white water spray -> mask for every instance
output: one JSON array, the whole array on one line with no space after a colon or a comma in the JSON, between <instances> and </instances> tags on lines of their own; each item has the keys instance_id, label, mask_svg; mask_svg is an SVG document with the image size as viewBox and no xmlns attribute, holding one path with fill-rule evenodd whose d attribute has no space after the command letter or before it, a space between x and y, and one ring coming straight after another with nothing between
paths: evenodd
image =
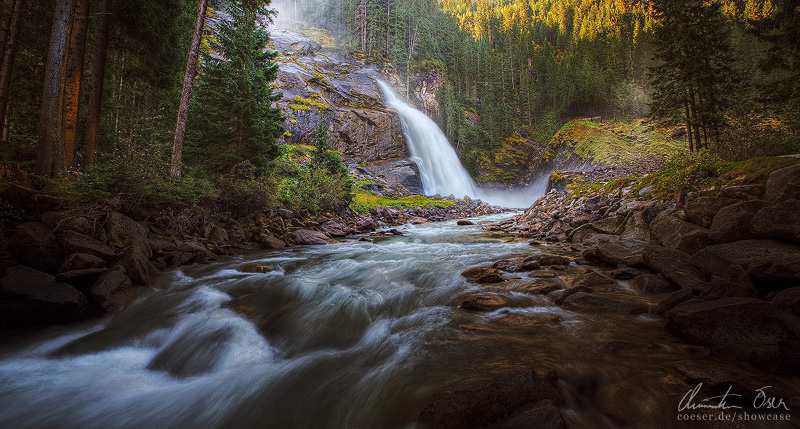
<instances>
[{"instance_id":1,"label":"white water spray","mask_svg":"<svg viewBox=\"0 0 800 429\"><path fill-rule=\"evenodd\" d=\"M531 205L537 197L543 195L547 181L547 177L528 187L512 190L489 190L477 188L472 179L462 164L447 138L437 124L423 113L399 99L390 86L384 82L377 81L383 95L385 104L397 111L401 119L404 136L409 148L412 160L417 164L423 184L424 192L428 195L438 194L443 196L452 195L458 198L466 197L477 198L495 205L518 208L525 208Z\"/></svg>"},{"instance_id":2,"label":"white water spray","mask_svg":"<svg viewBox=\"0 0 800 429\"><path fill-rule=\"evenodd\" d=\"M412 158L418 165L425 193L429 195L438 194L446 196L451 194L458 198L462 198L466 195L476 199L476 192L474 183L444 134L436 124L423 113L400 100L388 85L384 82L378 80L386 105L397 110L402 122L403 132Z\"/></svg>"}]
</instances>

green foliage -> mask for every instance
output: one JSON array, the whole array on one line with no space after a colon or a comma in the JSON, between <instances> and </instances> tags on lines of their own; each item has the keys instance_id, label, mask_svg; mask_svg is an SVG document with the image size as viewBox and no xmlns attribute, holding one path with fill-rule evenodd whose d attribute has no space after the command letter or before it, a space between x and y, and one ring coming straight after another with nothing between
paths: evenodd
<instances>
[{"instance_id":1,"label":"green foliage","mask_svg":"<svg viewBox=\"0 0 800 429\"><path fill-rule=\"evenodd\" d=\"M270 160L277 155L276 141L286 130L280 125L283 119L278 108L273 108L272 104L280 98L280 94L274 94L272 84L277 75L276 52L264 51L269 41L267 27L272 11L267 9L265 3L252 0L240 0L223 3L226 19L217 19L214 29L215 38L209 42L211 52L204 53L202 70L199 76L190 114L187 136L187 162L202 165L210 172L226 174L242 160L248 160L256 169L259 174L265 173Z\"/></svg>"},{"instance_id":2,"label":"green foliage","mask_svg":"<svg viewBox=\"0 0 800 429\"><path fill-rule=\"evenodd\" d=\"M701 190L717 182L720 172L719 159L708 151L702 150L691 154L682 153L675 156L667 162L661 172L650 175L641 181L638 188L650 186L662 193L669 194Z\"/></svg>"},{"instance_id":3,"label":"green foliage","mask_svg":"<svg viewBox=\"0 0 800 429\"><path fill-rule=\"evenodd\" d=\"M370 192L357 192L350 207L356 212L365 215L369 213L371 209L379 207L386 207L414 209L436 207L450 207L454 205L452 202L443 200L433 200L426 197L417 195L399 198L389 198L376 195Z\"/></svg>"},{"instance_id":4,"label":"green foliage","mask_svg":"<svg viewBox=\"0 0 800 429\"><path fill-rule=\"evenodd\" d=\"M230 174L221 180L219 186L220 192L218 202L222 209L233 213L238 216L245 216L255 213L261 213L278 206L278 192L279 182L274 175L258 175L253 164L245 160L234 166Z\"/></svg>"}]
</instances>

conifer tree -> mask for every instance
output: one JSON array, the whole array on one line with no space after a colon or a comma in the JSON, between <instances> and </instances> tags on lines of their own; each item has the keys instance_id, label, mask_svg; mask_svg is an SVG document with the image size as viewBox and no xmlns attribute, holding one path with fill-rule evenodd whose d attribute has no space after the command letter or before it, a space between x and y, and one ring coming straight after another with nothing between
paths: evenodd
<instances>
[{"instance_id":1,"label":"conifer tree","mask_svg":"<svg viewBox=\"0 0 800 429\"><path fill-rule=\"evenodd\" d=\"M283 119L278 108L272 106L282 95L274 93L273 83L277 75L278 68L274 61L277 54L267 49L269 38L266 26L271 22L274 11L267 8L268 3L255 0L237 0L222 4L222 12L215 21L215 35L210 42L210 52L203 54L203 68L198 79L196 97L190 113L188 152L213 171L226 174L236 164L244 160L250 161L260 173L264 173L268 163L277 153L276 141L286 130L280 125Z\"/></svg>"}]
</instances>

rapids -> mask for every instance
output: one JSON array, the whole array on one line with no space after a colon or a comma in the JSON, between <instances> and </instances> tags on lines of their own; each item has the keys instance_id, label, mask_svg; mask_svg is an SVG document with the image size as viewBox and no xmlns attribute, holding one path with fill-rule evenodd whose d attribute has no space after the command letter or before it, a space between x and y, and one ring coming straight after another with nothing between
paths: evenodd
<instances>
[{"instance_id":1,"label":"rapids","mask_svg":"<svg viewBox=\"0 0 800 429\"><path fill-rule=\"evenodd\" d=\"M616 398L624 412L642 413L643 422L657 422L663 412L674 414L675 400L655 387L653 375L662 373L664 363L688 358L705 359L703 350L683 344L662 330L658 318L643 316L584 315L568 312L553 304L552 297L511 293L524 306L483 313L468 312L456 307L461 297L483 290L459 276L468 267L489 264L500 257L528 255L539 250L523 242L506 242L475 227L449 222L405 227L406 236L253 253L206 265L196 265L164 274L157 288L143 292L136 303L100 321L0 337L0 428L127 428L246 427L359 428L413 427L414 416L439 393L450 388L473 384L493 375L531 366L538 371L556 371L566 403L561 410L571 427L614 427L609 418L598 412L598 401ZM498 323L510 313L551 320L520 331ZM239 269L253 262L272 269L267 274L246 274ZM608 344L634 345L615 352Z\"/></svg>"}]
</instances>

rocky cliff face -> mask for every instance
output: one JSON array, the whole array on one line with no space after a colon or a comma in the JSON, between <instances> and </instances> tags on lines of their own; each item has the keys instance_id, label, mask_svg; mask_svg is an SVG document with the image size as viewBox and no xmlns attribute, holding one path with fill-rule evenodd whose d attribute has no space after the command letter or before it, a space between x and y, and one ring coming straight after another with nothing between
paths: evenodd
<instances>
[{"instance_id":1,"label":"rocky cliff face","mask_svg":"<svg viewBox=\"0 0 800 429\"><path fill-rule=\"evenodd\" d=\"M408 151L402 135L402 126L397 114L385 108L375 80L384 78L376 67L367 65L355 59L346 58L338 53L322 50L319 44L301 35L283 30L273 30L271 36L278 55L279 70L276 85L284 95L278 103L286 117L284 125L289 133L282 138L283 142L298 144L312 144L318 125L325 120L334 130L332 146L350 159L360 163L406 157Z\"/></svg>"}]
</instances>

